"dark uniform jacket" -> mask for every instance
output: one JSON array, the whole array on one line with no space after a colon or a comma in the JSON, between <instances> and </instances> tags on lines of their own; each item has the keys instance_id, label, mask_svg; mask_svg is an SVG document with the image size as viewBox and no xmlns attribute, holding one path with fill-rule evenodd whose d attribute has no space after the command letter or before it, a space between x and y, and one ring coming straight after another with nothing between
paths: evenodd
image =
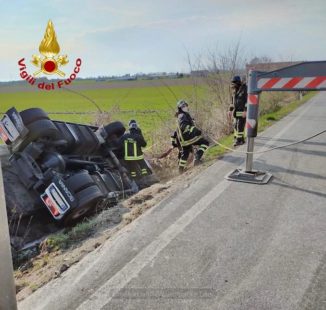
<instances>
[{"instance_id":1,"label":"dark uniform jacket","mask_svg":"<svg viewBox=\"0 0 326 310\"><path fill-rule=\"evenodd\" d=\"M236 117L243 117L243 112L246 111L247 111L247 85L245 84L241 84L241 85L239 88L232 97L232 103L230 107L230 111L233 111L233 116Z\"/></svg>"},{"instance_id":2,"label":"dark uniform jacket","mask_svg":"<svg viewBox=\"0 0 326 310\"><path fill-rule=\"evenodd\" d=\"M130 129L130 131L124 134L121 138L121 144L123 145L124 155L124 159L127 160L140 160L144 158L142 150L142 147L146 147L147 144L144 138L140 129Z\"/></svg>"},{"instance_id":3,"label":"dark uniform jacket","mask_svg":"<svg viewBox=\"0 0 326 310\"><path fill-rule=\"evenodd\" d=\"M184 112L180 112L177 117L178 117L177 135L180 142L181 146L187 146L197 141L201 138L201 131L195 126L194 121L190 115L189 113Z\"/></svg>"}]
</instances>

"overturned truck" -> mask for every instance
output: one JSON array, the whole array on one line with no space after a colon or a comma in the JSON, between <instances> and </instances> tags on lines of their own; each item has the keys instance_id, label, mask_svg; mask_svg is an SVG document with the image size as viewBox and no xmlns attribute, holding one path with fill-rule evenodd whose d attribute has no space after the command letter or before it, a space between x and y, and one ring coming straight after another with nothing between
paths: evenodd
<instances>
[{"instance_id":1,"label":"overturned truck","mask_svg":"<svg viewBox=\"0 0 326 310\"><path fill-rule=\"evenodd\" d=\"M118 200L131 195L141 188L148 186L158 181L148 163L149 175L140 179L132 179L124 164L123 159L116 156L120 147L119 140L125 132L125 126L120 122L115 122L99 127L51 120L43 110L38 108L32 108L19 112L14 108L10 108L0 122L0 136L8 148L10 156L3 166L3 171L6 202L12 246L18 250L31 241L40 238L45 234L55 231L59 227L70 225L91 214L98 208L115 204Z\"/></svg>"}]
</instances>

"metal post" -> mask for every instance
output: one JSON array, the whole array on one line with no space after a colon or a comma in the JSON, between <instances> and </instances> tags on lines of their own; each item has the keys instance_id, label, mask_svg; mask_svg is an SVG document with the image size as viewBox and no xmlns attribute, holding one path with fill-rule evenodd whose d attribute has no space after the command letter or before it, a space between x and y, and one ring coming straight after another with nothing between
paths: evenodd
<instances>
[{"instance_id":1,"label":"metal post","mask_svg":"<svg viewBox=\"0 0 326 310\"><path fill-rule=\"evenodd\" d=\"M237 181L249 183L262 184L266 184L270 179L272 175L266 172L256 171L253 170L253 157L254 143L254 139L257 135L258 128L259 102L259 96L260 92L257 88L257 72L253 71L249 71L249 76L248 91L247 110L246 127L248 140L247 144L247 148L246 165L245 170L241 169L236 169L227 175L226 179L233 181Z\"/></svg>"},{"instance_id":2,"label":"metal post","mask_svg":"<svg viewBox=\"0 0 326 310\"><path fill-rule=\"evenodd\" d=\"M248 142L247 147L247 151L252 153L247 153L246 164L246 172L252 171L253 165L253 154L252 154L254 147L254 139L257 135L258 128L259 102L259 94L256 90L257 86L257 75L255 71L250 71L249 74L248 92L247 111L246 127L247 131Z\"/></svg>"},{"instance_id":3,"label":"metal post","mask_svg":"<svg viewBox=\"0 0 326 310\"><path fill-rule=\"evenodd\" d=\"M4 192L3 183L2 171L1 164L1 158L0 161L0 310L16 310L17 308L16 296L14 279L13 274L13 269L10 242L6 208Z\"/></svg>"},{"instance_id":4,"label":"metal post","mask_svg":"<svg viewBox=\"0 0 326 310\"><path fill-rule=\"evenodd\" d=\"M253 156L252 151L253 153L254 147L254 139L253 137L249 137L248 139L247 146L247 152L252 152L250 153L248 153L246 159L246 167L245 171L248 172L252 171L253 163Z\"/></svg>"}]
</instances>

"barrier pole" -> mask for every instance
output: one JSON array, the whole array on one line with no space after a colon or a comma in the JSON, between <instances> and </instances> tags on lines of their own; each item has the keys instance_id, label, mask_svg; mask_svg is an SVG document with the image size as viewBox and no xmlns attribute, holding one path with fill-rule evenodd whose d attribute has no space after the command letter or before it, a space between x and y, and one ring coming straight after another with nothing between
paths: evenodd
<instances>
[{"instance_id":1,"label":"barrier pole","mask_svg":"<svg viewBox=\"0 0 326 310\"><path fill-rule=\"evenodd\" d=\"M247 172L251 172L253 168L253 153L248 153L246 157L246 167L245 171ZM249 137L247 143L247 152L253 152L254 148L254 139L253 137Z\"/></svg>"},{"instance_id":2,"label":"barrier pole","mask_svg":"<svg viewBox=\"0 0 326 310\"><path fill-rule=\"evenodd\" d=\"M246 122L247 140L247 152L253 152L254 148L254 139L257 135L258 122L259 102L259 94L255 90L257 87L257 76L255 71L249 71L248 88L247 112ZM252 171L253 165L253 153L248 153L246 160L246 172Z\"/></svg>"}]
</instances>

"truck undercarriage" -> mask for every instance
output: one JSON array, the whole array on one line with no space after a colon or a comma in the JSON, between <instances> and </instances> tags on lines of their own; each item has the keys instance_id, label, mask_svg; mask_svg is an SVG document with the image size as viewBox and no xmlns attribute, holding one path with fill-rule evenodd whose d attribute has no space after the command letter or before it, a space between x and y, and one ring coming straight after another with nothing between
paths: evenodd
<instances>
[{"instance_id":1,"label":"truck undercarriage","mask_svg":"<svg viewBox=\"0 0 326 310\"><path fill-rule=\"evenodd\" d=\"M100 127L51 120L45 112L37 107L18 112L14 107L6 112L0 123L0 136L8 148L10 156L3 160L3 170L5 194L11 240L13 250L18 251L32 241L66 226L70 226L100 209L110 206L114 206L118 201L135 193L140 189L149 186L158 181L148 163L149 176L137 179L131 178L122 158L118 158L119 150L119 140L125 132L125 126L120 122L116 122Z\"/></svg>"}]
</instances>

